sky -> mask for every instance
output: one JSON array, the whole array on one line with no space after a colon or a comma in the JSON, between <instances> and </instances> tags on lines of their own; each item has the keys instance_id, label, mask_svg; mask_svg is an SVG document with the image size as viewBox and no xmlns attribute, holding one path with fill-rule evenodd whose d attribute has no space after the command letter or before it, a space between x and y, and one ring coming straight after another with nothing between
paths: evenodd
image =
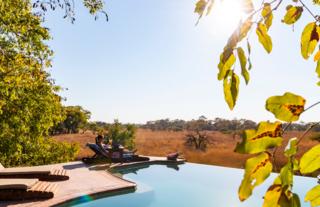
<instances>
[{"instance_id":1,"label":"sky","mask_svg":"<svg viewBox=\"0 0 320 207\"><path fill-rule=\"evenodd\" d=\"M49 28L53 39L48 43L55 53L53 60L53 66L50 71L57 84L67 89L60 94L67 99L63 105L80 105L92 113L91 120L111 122L115 119L125 123L143 123L147 121L167 118L191 120L203 115L210 119L217 117L229 119L242 118L258 121L269 120L275 120L273 115L265 109L265 101L269 96L280 95L288 91L302 96L307 100L306 107L320 100L320 89L316 84L318 80L315 70L316 65L311 58L307 62L300 54L300 36L304 25L312 21L311 16L304 12L303 16L294 28L280 22L285 12L285 7L280 7L276 12L274 23L269 32L273 40L273 50L271 54L267 54L258 42L254 30L250 36L253 68L250 72L251 79L247 87L241 76L240 92L236 106L231 112L224 100L222 84L217 78L219 56L230 35L238 24L239 18L236 5L231 3L238 0L226 0L226 5L215 7L210 15L202 18L199 24L195 26L198 16L193 12L195 1L177 0L106 0L106 11L110 17L108 22L102 17L96 21L81 4L75 4L76 22L72 25L69 20L63 19L63 12L49 12L46 17L45 26ZM301 121L319 121L320 106L312 109L301 116ZM240 74L239 65L236 70Z\"/></svg>"}]
</instances>

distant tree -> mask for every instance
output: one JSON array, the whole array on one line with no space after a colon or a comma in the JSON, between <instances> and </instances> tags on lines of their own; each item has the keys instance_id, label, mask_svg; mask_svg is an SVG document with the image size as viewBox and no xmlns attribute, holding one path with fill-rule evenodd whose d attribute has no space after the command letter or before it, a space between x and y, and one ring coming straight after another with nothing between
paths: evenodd
<instances>
[{"instance_id":1,"label":"distant tree","mask_svg":"<svg viewBox=\"0 0 320 207\"><path fill-rule=\"evenodd\" d=\"M197 120L193 120L189 122L188 123L187 127L188 133L185 137L186 141L186 145L193 146L198 150L206 150L207 145L208 141L208 137L205 130L206 130L208 123L207 124L208 120L204 117L202 116Z\"/></svg>"},{"instance_id":2,"label":"distant tree","mask_svg":"<svg viewBox=\"0 0 320 207\"><path fill-rule=\"evenodd\" d=\"M67 130L67 133L78 133L80 129L86 125L91 115L91 114L89 111L85 110L80 106L68 106L66 107L65 108L66 118L64 121L64 125Z\"/></svg>"},{"instance_id":3,"label":"distant tree","mask_svg":"<svg viewBox=\"0 0 320 207\"><path fill-rule=\"evenodd\" d=\"M135 141L134 143L135 138L136 128L134 125L130 124L122 124L117 120L115 120L114 123L109 126L105 137L106 141L108 141L112 140L112 142L115 142L122 145L131 150L134 149L135 145Z\"/></svg>"},{"instance_id":4,"label":"distant tree","mask_svg":"<svg viewBox=\"0 0 320 207\"><path fill-rule=\"evenodd\" d=\"M185 137L186 141L185 142L187 146L193 146L198 150L206 150L208 142L208 137L206 133L207 132L202 132L198 130L194 130L196 131L189 132Z\"/></svg>"},{"instance_id":5,"label":"distant tree","mask_svg":"<svg viewBox=\"0 0 320 207\"><path fill-rule=\"evenodd\" d=\"M73 133L78 133L80 129L85 129L87 126L91 113L80 106L65 106L67 107L63 107L63 112L62 112L64 116L65 117L63 121L59 123L51 129L53 135L54 134Z\"/></svg>"},{"instance_id":6,"label":"distant tree","mask_svg":"<svg viewBox=\"0 0 320 207\"><path fill-rule=\"evenodd\" d=\"M92 132L94 134L105 134L107 132L110 125L111 124L105 123L107 122L96 121L94 122L88 122L83 128L82 126L83 133L88 130Z\"/></svg>"}]
</instances>

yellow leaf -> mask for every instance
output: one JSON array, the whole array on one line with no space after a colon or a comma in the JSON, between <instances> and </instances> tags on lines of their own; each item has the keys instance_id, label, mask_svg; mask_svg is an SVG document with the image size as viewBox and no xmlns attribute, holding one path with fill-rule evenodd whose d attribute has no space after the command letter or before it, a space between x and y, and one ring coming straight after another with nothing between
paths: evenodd
<instances>
[{"instance_id":1,"label":"yellow leaf","mask_svg":"<svg viewBox=\"0 0 320 207\"><path fill-rule=\"evenodd\" d=\"M243 135L243 139L241 143L237 143L237 145L235 151L239 153L244 153L253 154L262 152L266 151L270 148L276 147L281 145L283 139L282 138L282 126L281 122L276 122L272 123L268 122L260 122L256 130L251 129L247 130L244 131Z\"/></svg>"},{"instance_id":2,"label":"yellow leaf","mask_svg":"<svg viewBox=\"0 0 320 207\"><path fill-rule=\"evenodd\" d=\"M237 47L237 53L239 58L241 69L241 73L243 77L245 80L246 84L248 84L250 77L250 75L246 67L247 63L247 61L244 51L240 46L238 49Z\"/></svg>"},{"instance_id":3,"label":"yellow leaf","mask_svg":"<svg viewBox=\"0 0 320 207\"><path fill-rule=\"evenodd\" d=\"M271 186L270 186L266 193L264 197L264 200L263 207L278 207L278 203L280 199L282 192L282 186L280 185L275 184Z\"/></svg>"},{"instance_id":4,"label":"yellow leaf","mask_svg":"<svg viewBox=\"0 0 320 207\"><path fill-rule=\"evenodd\" d=\"M263 183L265 179L269 177L269 176L272 171L272 165L270 157L271 156L267 153L262 153L257 156L249 159L246 161L245 168L245 173L238 192L239 198L242 201L246 200L251 195L254 188L259 185Z\"/></svg>"},{"instance_id":5,"label":"yellow leaf","mask_svg":"<svg viewBox=\"0 0 320 207\"><path fill-rule=\"evenodd\" d=\"M300 171L302 174L306 174L311 173L319 169L320 169L320 144L318 144L305 153L301 158L300 163Z\"/></svg>"},{"instance_id":6,"label":"yellow leaf","mask_svg":"<svg viewBox=\"0 0 320 207\"><path fill-rule=\"evenodd\" d=\"M232 49L227 49L229 50L224 50L222 54L220 56L220 61L218 65L219 72L218 75L218 80L222 80L225 79L228 73L228 72L235 63L236 60Z\"/></svg>"},{"instance_id":7,"label":"yellow leaf","mask_svg":"<svg viewBox=\"0 0 320 207\"><path fill-rule=\"evenodd\" d=\"M271 38L268 34L267 32L267 28L266 25L260 22L259 24L258 22L258 25L256 29L256 33L258 36L259 41L263 46L268 53L270 53L272 49L272 42Z\"/></svg>"},{"instance_id":8,"label":"yellow leaf","mask_svg":"<svg viewBox=\"0 0 320 207\"><path fill-rule=\"evenodd\" d=\"M303 11L303 7L299 6L291 6L287 8L287 12L284 17L284 19L282 21L287 24L289 24L287 25L293 24L300 18Z\"/></svg>"},{"instance_id":9,"label":"yellow leaf","mask_svg":"<svg viewBox=\"0 0 320 207\"><path fill-rule=\"evenodd\" d=\"M264 19L264 23L266 26L268 30L269 30L269 29L272 24L273 18L273 14L272 12L270 3L264 3L264 6L262 11L261 14Z\"/></svg>"},{"instance_id":10,"label":"yellow leaf","mask_svg":"<svg viewBox=\"0 0 320 207\"><path fill-rule=\"evenodd\" d=\"M319 59L320 61L320 50L315 54L314 59L314 60L316 63Z\"/></svg>"},{"instance_id":11,"label":"yellow leaf","mask_svg":"<svg viewBox=\"0 0 320 207\"><path fill-rule=\"evenodd\" d=\"M303 58L308 59L310 55L314 52L315 48L318 43L320 34L320 27L315 24L317 23L313 22L310 22L312 23L307 24L302 33L301 38L301 53L303 57Z\"/></svg>"},{"instance_id":12,"label":"yellow leaf","mask_svg":"<svg viewBox=\"0 0 320 207\"><path fill-rule=\"evenodd\" d=\"M305 201L309 201L311 202L311 206L313 207L318 206L320 206L320 185L318 185L316 186L309 191L307 193L305 197Z\"/></svg>"},{"instance_id":13,"label":"yellow leaf","mask_svg":"<svg viewBox=\"0 0 320 207\"><path fill-rule=\"evenodd\" d=\"M288 92L287 91L284 95L280 96L273 96L267 99L266 104L266 109L275 115L276 118L280 120L288 122L297 121L304 110L305 102L306 102L304 98L298 95Z\"/></svg>"},{"instance_id":14,"label":"yellow leaf","mask_svg":"<svg viewBox=\"0 0 320 207\"><path fill-rule=\"evenodd\" d=\"M239 89L239 78L231 69L228 73L227 77L224 80L223 85L224 89L224 93L225 99L231 111L233 109L236 103L238 95Z\"/></svg>"},{"instance_id":15,"label":"yellow leaf","mask_svg":"<svg viewBox=\"0 0 320 207\"><path fill-rule=\"evenodd\" d=\"M196 4L196 6L194 12L199 14L199 16L202 16L205 9L207 5L207 1L205 0L199 0Z\"/></svg>"}]
</instances>

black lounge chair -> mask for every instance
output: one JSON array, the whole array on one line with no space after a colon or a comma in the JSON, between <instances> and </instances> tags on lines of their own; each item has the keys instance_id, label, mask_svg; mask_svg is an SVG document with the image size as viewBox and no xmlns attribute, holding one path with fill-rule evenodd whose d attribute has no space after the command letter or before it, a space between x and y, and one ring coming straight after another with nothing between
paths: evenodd
<instances>
[{"instance_id":1,"label":"black lounge chair","mask_svg":"<svg viewBox=\"0 0 320 207\"><path fill-rule=\"evenodd\" d=\"M134 152L136 151L125 151L118 149L119 150L114 150L110 149L109 151L101 148L98 144L88 143L87 145L95 154L91 157L87 157L82 159L83 162L86 163L92 163L100 159L101 160L106 160L106 159L112 162L129 162L148 161L149 159L149 157L144 157L137 155Z\"/></svg>"},{"instance_id":2,"label":"black lounge chair","mask_svg":"<svg viewBox=\"0 0 320 207\"><path fill-rule=\"evenodd\" d=\"M55 183L40 181L37 179L0 179L0 201L24 200L35 199L39 200L40 199L48 199L53 198L58 189L58 185Z\"/></svg>"},{"instance_id":3,"label":"black lounge chair","mask_svg":"<svg viewBox=\"0 0 320 207\"><path fill-rule=\"evenodd\" d=\"M1 163L0 164L0 178L36 178L40 180L41 181L59 181L68 180L69 178L68 173L65 169L58 167L47 167L45 168L41 166L25 167L19 167L7 168L3 167Z\"/></svg>"}]
</instances>

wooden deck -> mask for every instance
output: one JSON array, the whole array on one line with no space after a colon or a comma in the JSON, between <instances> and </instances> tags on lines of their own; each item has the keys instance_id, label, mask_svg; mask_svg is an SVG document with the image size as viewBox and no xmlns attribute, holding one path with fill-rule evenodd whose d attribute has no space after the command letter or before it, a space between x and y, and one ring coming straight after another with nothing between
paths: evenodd
<instances>
[{"instance_id":1,"label":"wooden deck","mask_svg":"<svg viewBox=\"0 0 320 207\"><path fill-rule=\"evenodd\" d=\"M60 164L55 166L60 166L67 170L71 179L64 181L53 182L58 184L58 190L52 199L39 201L28 201L6 202L1 202L0 207L8 206L17 207L46 207L51 206L83 196L90 195L99 194L107 192L113 192L117 190L123 190L128 189L135 190L136 184L122 179L112 175L104 170L92 169L88 166L80 162L70 162L72 163Z\"/></svg>"},{"instance_id":2,"label":"wooden deck","mask_svg":"<svg viewBox=\"0 0 320 207\"><path fill-rule=\"evenodd\" d=\"M71 201L82 196L94 195L98 196L105 193L123 191L127 190L130 191L134 191L136 187L136 184L113 175L106 170L108 169L112 169L132 167L136 167L141 165L160 164L181 164L186 161L182 159L178 159L177 161L169 161L164 157L150 157L150 160L141 162L109 164L86 165L80 161L61 164L52 165L52 167L61 167L67 171L70 178L69 180L55 182L58 186L58 190L53 199L38 201L28 201L6 202L1 202L0 207L8 206L13 207L41 207L54 206L69 201ZM48 168L48 166L43 166L44 168Z\"/></svg>"}]
</instances>

